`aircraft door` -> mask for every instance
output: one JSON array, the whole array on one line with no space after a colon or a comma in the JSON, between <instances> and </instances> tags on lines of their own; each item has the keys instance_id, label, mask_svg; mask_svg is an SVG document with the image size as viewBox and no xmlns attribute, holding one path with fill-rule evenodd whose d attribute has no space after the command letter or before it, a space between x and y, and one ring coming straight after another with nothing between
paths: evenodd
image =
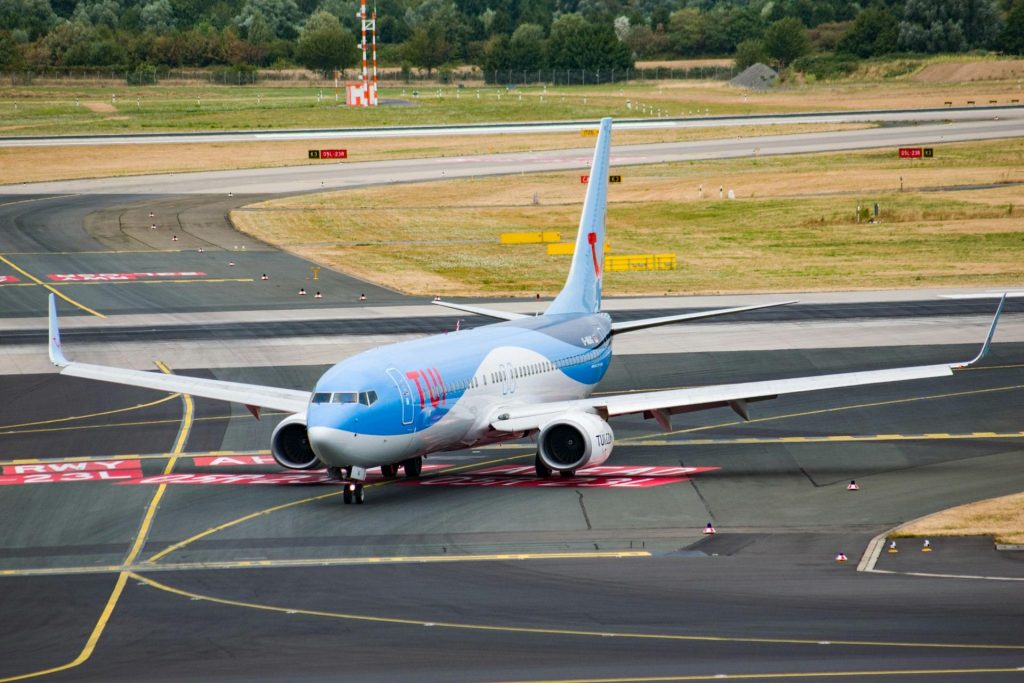
<instances>
[{"instance_id":1,"label":"aircraft door","mask_svg":"<svg viewBox=\"0 0 1024 683\"><path fill-rule=\"evenodd\" d=\"M389 368L386 372L395 384L398 389L400 395L402 407L402 425L412 425L414 417L414 407L411 389L405 376L395 368Z\"/></svg>"}]
</instances>

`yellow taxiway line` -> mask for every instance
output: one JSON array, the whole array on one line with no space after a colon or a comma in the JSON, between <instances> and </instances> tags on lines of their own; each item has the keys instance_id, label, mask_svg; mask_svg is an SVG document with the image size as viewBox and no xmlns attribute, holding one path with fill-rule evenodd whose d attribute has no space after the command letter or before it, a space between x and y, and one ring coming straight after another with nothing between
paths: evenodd
<instances>
[{"instance_id":1,"label":"yellow taxiway line","mask_svg":"<svg viewBox=\"0 0 1024 683\"><path fill-rule=\"evenodd\" d=\"M808 645L818 648L824 646L845 646L891 648L1024 651L1024 645L1002 644L933 643L927 642L836 640L753 637L742 637L603 631L462 623L393 617L302 609L233 600L195 593L161 583L133 571L129 572L132 578L160 590L194 600L264 611L291 614L297 614L343 620L389 624L506 633L641 640L765 644Z\"/></svg>"},{"instance_id":2,"label":"yellow taxiway line","mask_svg":"<svg viewBox=\"0 0 1024 683\"><path fill-rule=\"evenodd\" d=\"M0 255L0 261L6 264L13 269L31 280L35 283L45 288L74 306L90 314L100 318L106 318L106 316L82 304L66 295L53 286L44 282L5 257L6 256Z\"/></svg>"},{"instance_id":3,"label":"yellow taxiway line","mask_svg":"<svg viewBox=\"0 0 1024 683\"><path fill-rule=\"evenodd\" d=\"M129 570L121 569L111 593L83 648L76 658L65 664L47 669L0 679L0 683L8 683L47 675L75 668L88 660L91 656L122 594L128 578L133 575ZM167 485L161 484L151 499L133 544L126 557L124 564L131 565L139 555L147 537L158 506ZM179 430L172 451L175 455L169 459L164 469L165 474L170 473L176 461L177 454L181 453L191 430L194 413L194 404L191 396L183 394L184 411ZM156 363L163 373L171 373L168 367L160 362Z\"/></svg>"}]
</instances>

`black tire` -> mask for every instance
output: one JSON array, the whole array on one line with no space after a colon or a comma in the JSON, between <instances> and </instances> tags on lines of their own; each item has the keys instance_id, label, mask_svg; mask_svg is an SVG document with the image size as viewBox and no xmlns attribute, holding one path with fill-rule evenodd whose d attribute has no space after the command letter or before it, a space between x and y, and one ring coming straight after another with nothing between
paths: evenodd
<instances>
[{"instance_id":1,"label":"black tire","mask_svg":"<svg viewBox=\"0 0 1024 683\"><path fill-rule=\"evenodd\" d=\"M574 477L576 473L576 469L567 470L559 471L559 475L564 478L569 478Z\"/></svg>"},{"instance_id":2,"label":"black tire","mask_svg":"<svg viewBox=\"0 0 1024 683\"><path fill-rule=\"evenodd\" d=\"M422 465L423 461L422 457L416 457L404 461L402 464L406 478L413 479L419 477L422 471Z\"/></svg>"},{"instance_id":3,"label":"black tire","mask_svg":"<svg viewBox=\"0 0 1024 683\"><path fill-rule=\"evenodd\" d=\"M343 493L343 500L344 504L351 504L353 497L351 488L346 483Z\"/></svg>"},{"instance_id":4,"label":"black tire","mask_svg":"<svg viewBox=\"0 0 1024 683\"><path fill-rule=\"evenodd\" d=\"M538 454L535 458L535 470L537 477L546 479L552 476L552 469L545 465Z\"/></svg>"},{"instance_id":5,"label":"black tire","mask_svg":"<svg viewBox=\"0 0 1024 683\"><path fill-rule=\"evenodd\" d=\"M393 479L397 477L398 471L399 468L397 464L386 464L380 466L382 477L386 480Z\"/></svg>"},{"instance_id":6,"label":"black tire","mask_svg":"<svg viewBox=\"0 0 1024 683\"><path fill-rule=\"evenodd\" d=\"M363 504L365 500L364 488L362 484L357 484L355 488L354 495L354 500L356 504Z\"/></svg>"}]
</instances>

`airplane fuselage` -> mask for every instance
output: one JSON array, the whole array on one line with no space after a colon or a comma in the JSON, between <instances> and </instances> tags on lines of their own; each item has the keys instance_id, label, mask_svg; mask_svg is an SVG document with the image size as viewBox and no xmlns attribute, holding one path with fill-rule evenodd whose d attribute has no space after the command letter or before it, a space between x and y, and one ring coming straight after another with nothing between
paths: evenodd
<instances>
[{"instance_id":1,"label":"airplane fuselage","mask_svg":"<svg viewBox=\"0 0 1024 683\"><path fill-rule=\"evenodd\" d=\"M517 438L522 434L493 430L490 425L503 408L534 403L579 399L588 396L603 377L611 361L611 320L605 313L536 316L381 347L359 354L335 365L318 380L305 418L311 447L322 463L334 467L372 467L441 451L455 450Z\"/></svg>"}]
</instances>

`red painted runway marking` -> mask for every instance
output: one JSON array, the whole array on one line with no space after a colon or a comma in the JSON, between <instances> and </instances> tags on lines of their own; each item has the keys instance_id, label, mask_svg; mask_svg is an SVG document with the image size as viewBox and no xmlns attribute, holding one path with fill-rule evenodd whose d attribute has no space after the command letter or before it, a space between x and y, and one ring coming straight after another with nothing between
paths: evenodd
<instances>
[{"instance_id":1,"label":"red painted runway marking","mask_svg":"<svg viewBox=\"0 0 1024 683\"><path fill-rule=\"evenodd\" d=\"M61 274L48 274L48 278L54 281L64 282L124 281L130 281L142 279L167 278L200 277L206 276L206 272L196 272L144 272L122 273L83 273Z\"/></svg>"},{"instance_id":2,"label":"red painted runway marking","mask_svg":"<svg viewBox=\"0 0 1024 683\"><path fill-rule=\"evenodd\" d=\"M11 284L20 282L19 278L15 276L11 275L0 275L0 284Z\"/></svg>"},{"instance_id":3,"label":"red painted runway marking","mask_svg":"<svg viewBox=\"0 0 1024 683\"><path fill-rule=\"evenodd\" d=\"M29 474L75 472L90 471L105 471L138 469L140 465L139 460L112 460L108 461L60 462L14 465L2 466L2 474L20 475Z\"/></svg>"},{"instance_id":4,"label":"red painted runway marking","mask_svg":"<svg viewBox=\"0 0 1024 683\"><path fill-rule=\"evenodd\" d=\"M0 485L12 485L93 481L113 481L123 483L134 480L139 480L142 476L142 469L120 469L112 471L85 471L51 472L28 474L6 474L0 475Z\"/></svg>"},{"instance_id":5,"label":"red painted runway marking","mask_svg":"<svg viewBox=\"0 0 1024 683\"><path fill-rule=\"evenodd\" d=\"M689 480L690 476L720 469L716 467L616 466L603 466L581 469L572 477L556 477L545 479L537 478L533 466L500 466L460 475L451 475L419 480L409 480L401 482L409 485L467 487L537 488L644 488L684 482Z\"/></svg>"},{"instance_id":6,"label":"red painted runway marking","mask_svg":"<svg viewBox=\"0 0 1024 683\"><path fill-rule=\"evenodd\" d=\"M238 466L265 465L276 465L276 462L271 455L235 455L231 456L200 456L192 458L194 466L201 467Z\"/></svg>"}]
</instances>

